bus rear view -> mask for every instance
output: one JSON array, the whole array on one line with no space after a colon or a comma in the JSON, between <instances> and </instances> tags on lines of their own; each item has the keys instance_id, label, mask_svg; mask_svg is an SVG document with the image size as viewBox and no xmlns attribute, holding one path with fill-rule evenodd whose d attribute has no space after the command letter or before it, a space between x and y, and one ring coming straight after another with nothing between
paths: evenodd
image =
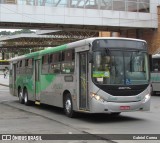
<instances>
[{"instance_id":1,"label":"bus rear view","mask_svg":"<svg viewBox=\"0 0 160 143\"><path fill-rule=\"evenodd\" d=\"M150 109L150 99L151 91L149 71L148 62L147 45L145 41L130 39L98 39L93 42L92 47L91 74L91 78L93 83L91 87L91 91L92 103L91 101L92 107L92 112L107 112L115 114L119 114L120 112L133 111L141 110L142 111L146 111Z\"/></svg>"}]
</instances>

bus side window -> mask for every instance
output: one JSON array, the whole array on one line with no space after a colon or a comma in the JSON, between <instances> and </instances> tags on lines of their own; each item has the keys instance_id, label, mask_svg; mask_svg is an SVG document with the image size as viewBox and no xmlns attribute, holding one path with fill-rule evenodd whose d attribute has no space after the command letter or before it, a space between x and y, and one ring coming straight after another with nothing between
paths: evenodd
<instances>
[{"instance_id":1,"label":"bus side window","mask_svg":"<svg viewBox=\"0 0 160 143\"><path fill-rule=\"evenodd\" d=\"M56 53L51 55L50 56L50 67L49 72L52 73L60 73L60 53Z\"/></svg>"},{"instance_id":2,"label":"bus side window","mask_svg":"<svg viewBox=\"0 0 160 143\"><path fill-rule=\"evenodd\" d=\"M19 68L19 74L20 74L24 73L22 71L22 60L18 62L20 63L18 64Z\"/></svg>"},{"instance_id":3,"label":"bus side window","mask_svg":"<svg viewBox=\"0 0 160 143\"><path fill-rule=\"evenodd\" d=\"M32 58L28 60L28 67L32 68L33 64L33 59Z\"/></svg>"},{"instance_id":4,"label":"bus side window","mask_svg":"<svg viewBox=\"0 0 160 143\"><path fill-rule=\"evenodd\" d=\"M153 59L153 64L152 62L153 69L152 67L153 71L154 72L160 72L160 64L159 59Z\"/></svg>"},{"instance_id":5,"label":"bus side window","mask_svg":"<svg viewBox=\"0 0 160 143\"><path fill-rule=\"evenodd\" d=\"M68 50L64 52L64 61L62 61L61 65L61 69L62 73L66 74L70 74L74 72L74 67L75 63L74 58L74 50Z\"/></svg>"},{"instance_id":6,"label":"bus side window","mask_svg":"<svg viewBox=\"0 0 160 143\"><path fill-rule=\"evenodd\" d=\"M26 59L25 62L25 67L28 67L28 63L29 59Z\"/></svg>"},{"instance_id":7,"label":"bus side window","mask_svg":"<svg viewBox=\"0 0 160 143\"><path fill-rule=\"evenodd\" d=\"M32 72L32 59L26 59L25 62L25 67L26 67L25 71L27 74L31 74Z\"/></svg>"},{"instance_id":8,"label":"bus side window","mask_svg":"<svg viewBox=\"0 0 160 143\"><path fill-rule=\"evenodd\" d=\"M49 55L46 55L42 56L42 74L47 74L49 71Z\"/></svg>"}]
</instances>

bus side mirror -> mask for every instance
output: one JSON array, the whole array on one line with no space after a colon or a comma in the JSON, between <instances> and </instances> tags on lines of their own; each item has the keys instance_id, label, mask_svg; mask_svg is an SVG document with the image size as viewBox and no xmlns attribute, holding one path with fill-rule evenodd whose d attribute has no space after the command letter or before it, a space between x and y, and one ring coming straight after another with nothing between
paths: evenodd
<instances>
[{"instance_id":1,"label":"bus side mirror","mask_svg":"<svg viewBox=\"0 0 160 143\"><path fill-rule=\"evenodd\" d=\"M88 56L89 63L93 63L93 56L91 52L90 53L89 51Z\"/></svg>"}]
</instances>

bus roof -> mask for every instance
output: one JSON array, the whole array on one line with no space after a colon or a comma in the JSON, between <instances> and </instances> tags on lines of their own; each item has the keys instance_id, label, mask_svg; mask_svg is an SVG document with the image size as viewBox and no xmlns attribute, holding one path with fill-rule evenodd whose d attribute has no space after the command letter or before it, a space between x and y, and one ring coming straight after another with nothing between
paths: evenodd
<instances>
[{"instance_id":1,"label":"bus roof","mask_svg":"<svg viewBox=\"0 0 160 143\"><path fill-rule=\"evenodd\" d=\"M160 54L155 54L151 56L153 57L151 58L160 58Z\"/></svg>"},{"instance_id":2,"label":"bus roof","mask_svg":"<svg viewBox=\"0 0 160 143\"><path fill-rule=\"evenodd\" d=\"M66 44L54 47L47 47L43 50L42 50L35 52L26 54L21 56L15 57L9 60L10 61L16 61L27 58L31 58L36 56L37 58L40 55L48 54L52 52L60 51L66 49L70 49L75 47L75 45L80 47L86 45L90 43L96 39L108 39L113 40L117 39L122 40L127 40L138 41L147 43L145 42L147 41L138 39L131 38L115 37L92 37L94 38L89 38L81 40Z\"/></svg>"}]
</instances>

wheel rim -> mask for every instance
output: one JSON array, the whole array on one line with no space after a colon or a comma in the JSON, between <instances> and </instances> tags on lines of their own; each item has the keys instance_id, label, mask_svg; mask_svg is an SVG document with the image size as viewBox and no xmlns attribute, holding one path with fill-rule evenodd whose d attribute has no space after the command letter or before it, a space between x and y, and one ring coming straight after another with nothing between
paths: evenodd
<instances>
[{"instance_id":1,"label":"wheel rim","mask_svg":"<svg viewBox=\"0 0 160 143\"><path fill-rule=\"evenodd\" d=\"M19 100L22 101L23 97L22 92L21 90L19 93Z\"/></svg>"},{"instance_id":2,"label":"wheel rim","mask_svg":"<svg viewBox=\"0 0 160 143\"><path fill-rule=\"evenodd\" d=\"M72 107L71 102L71 101L72 100L68 99L67 98L65 106L67 114L68 113L72 112L71 111L71 105Z\"/></svg>"},{"instance_id":3,"label":"wheel rim","mask_svg":"<svg viewBox=\"0 0 160 143\"><path fill-rule=\"evenodd\" d=\"M24 100L26 104L28 100L27 96L27 93L25 91Z\"/></svg>"}]
</instances>

